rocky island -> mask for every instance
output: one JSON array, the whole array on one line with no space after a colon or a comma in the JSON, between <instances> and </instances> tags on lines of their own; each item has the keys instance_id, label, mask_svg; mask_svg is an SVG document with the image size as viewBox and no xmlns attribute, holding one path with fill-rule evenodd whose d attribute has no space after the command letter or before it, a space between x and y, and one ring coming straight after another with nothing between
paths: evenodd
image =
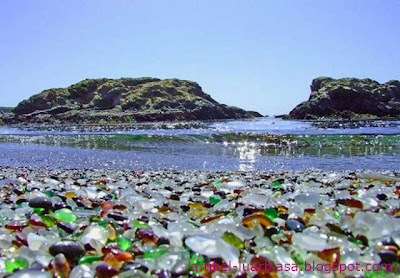
<instances>
[{"instance_id":1,"label":"rocky island","mask_svg":"<svg viewBox=\"0 0 400 278\"><path fill-rule=\"evenodd\" d=\"M65 123L82 124L122 123L152 121L206 120L219 119L230 119L260 117L259 113L225 105L217 102L209 95L203 92L202 88L195 82L176 79L162 79L144 77L146 78L94 79L87 79L65 88L48 89L21 102L9 113L3 115L3 122L7 124L30 123L61 124Z\"/></svg>"},{"instance_id":2,"label":"rocky island","mask_svg":"<svg viewBox=\"0 0 400 278\"><path fill-rule=\"evenodd\" d=\"M389 81L382 84L370 79L363 79L349 78L335 79L327 77L320 77L313 80L311 86L311 94L308 100L297 105L289 114L289 118L294 119L319 119L323 118L332 119L363 119L386 118L400 118L400 82L396 80Z\"/></svg>"}]
</instances>

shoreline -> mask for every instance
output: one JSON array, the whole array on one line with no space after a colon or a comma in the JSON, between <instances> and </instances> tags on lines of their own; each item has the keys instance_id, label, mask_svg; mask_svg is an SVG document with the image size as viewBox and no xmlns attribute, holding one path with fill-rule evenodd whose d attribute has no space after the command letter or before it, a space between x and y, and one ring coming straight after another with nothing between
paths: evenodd
<instances>
[{"instance_id":1,"label":"shoreline","mask_svg":"<svg viewBox=\"0 0 400 278\"><path fill-rule=\"evenodd\" d=\"M57 273L62 277L120 277L148 277L152 274L157 277L211 275L204 268L195 273L189 268L195 264L232 262L257 263L296 264L301 266L304 261L325 264L360 264L361 270L368 264L391 264L391 272L381 272L387 277L396 277L400 272L398 257L400 242L400 224L398 202L400 191L400 171L270 171L216 172L192 170L188 171L148 171L85 169L63 169L20 167L0 167L0 184L3 200L0 204L2 241L4 264L0 264L0 276L16 271L15 277L24 274L40 277L52 277L52 273ZM237 278L237 269L217 274ZM346 271L342 275L367 275L366 271ZM289 275L296 277L303 272L299 269L291 269ZM279 271L271 271L271 277L278 277ZM259 277L265 274L263 269L257 269Z\"/></svg>"}]
</instances>

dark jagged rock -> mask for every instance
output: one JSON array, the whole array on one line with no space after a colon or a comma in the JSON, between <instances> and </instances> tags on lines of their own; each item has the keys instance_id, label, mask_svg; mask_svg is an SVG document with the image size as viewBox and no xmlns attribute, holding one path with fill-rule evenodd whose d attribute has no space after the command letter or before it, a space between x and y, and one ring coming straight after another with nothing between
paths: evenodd
<instances>
[{"instance_id":1,"label":"dark jagged rock","mask_svg":"<svg viewBox=\"0 0 400 278\"><path fill-rule=\"evenodd\" d=\"M380 118L400 118L400 82L396 80L390 81L382 84L370 79L360 79L352 78L334 79L327 77L320 77L312 81L311 88L311 94L309 100L301 103L294 108L289 114L290 118L297 119L318 119L323 117L328 118L357 119Z\"/></svg>"},{"instance_id":2,"label":"dark jagged rock","mask_svg":"<svg viewBox=\"0 0 400 278\"><path fill-rule=\"evenodd\" d=\"M67 88L52 89L46 90L18 104L11 113L3 116L3 121L8 124L19 123L76 123L83 124L140 122L144 121L189 120L204 120L238 118L249 118L262 116L258 113L244 110L236 107L232 107L219 103L203 92L201 87L196 82L174 79L136 78L107 79L86 79Z\"/></svg>"}]
</instances>

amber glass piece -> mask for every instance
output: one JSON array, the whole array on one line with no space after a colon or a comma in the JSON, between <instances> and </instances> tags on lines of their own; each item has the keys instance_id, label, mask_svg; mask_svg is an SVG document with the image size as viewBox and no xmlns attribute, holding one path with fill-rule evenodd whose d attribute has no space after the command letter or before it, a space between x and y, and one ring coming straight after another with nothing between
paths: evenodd
<instances>
[{"instance_id":1,"label":"amber glass piece","mask_svg":"<svg viewBox=\"0 0 400 278\"><path fill-rule=\"evenodd\" d=\"M76 196L75 192L71 191L67 191L69 192L65 192L64 196L68 199L70 199Z\"/></svg>"},{"instance_id":2,"label":"amber glass piece","mask_svg":"<svg viewBox=\"0 0 400 278\"><path fill-rule=\"evenodd\" d=\"M31 226L35 226L47 228L47 225L44 223L38 220L34 219L30 219L29 221L28 219L28 225Z\"/></svg>"},{"instance_id":3,"label":"amber glass piece","mask_svg":"<svg viewBox=\"0 0 400 278\"><path fill-rule=\"evenodd\" d=\"M110 241L114 241L115 240L117 236L117 232L113 226L109 224L108 224L106 228L108 233L108 238Z\"/></svg>"},{"instance_id":4,"label":"amber glass piece","mask_svg":"<svg viewBox=\"0 0 400 278\"><path fill-rule=\"evenodd\" d=\"M263 278L278 278L278 276L276 272L276 266L266 258L262 256L256 255L251 259L250 264L251 266L255 266L257 270L257 273L258 277Z\"/></svg>"},{"instance_id":5,"label":"amber glass piece","mask_svg":"<svg viewBox=\"0 0 400 278\"><path fill-rule=\"evenodd\" d=\"M105 179L101 179L97 181L93 184L98 185L103 184L107 184L107 180Z\"/></svg>"},{"instance_id":6,"label":"amber glass piece","mask_svg":"<svg viewBox=\"0 0 400 278\"><path fill-rule=\"evenodd\" d=\"M112 251L111 251L115 258L119 261L123 262L127 261L135 259L134 258L134 257L131 253L123 251L113 249Z\"/></svg>"},{"instance_id":7,"label":"amber glass piece","mask_svg":"<svg viewBox=\"0 0 400 278\"><path fill-rule=\"evenodd\" d=\"M108 254L104 256L103 262L115 269L120 269L123 263L123 261L119 261L114 255L113 253L108 253Z\"/></svg>"},{"instance_id":8,"label":"amber glass piece","mask_svg":"<svg viewBox=\"0 0 400 278\"><path fill-rule=\"evenodd\" d=\"M277 207L278 211L279 212L283 212L287 213L288 212L288 208L284 206L281 205Z\"/></svg>"},{"instance_id":9,"label":"amber glass piece","mask_svg":"<svg viewBox=\"0 0 400 278\"><path fill-rule=\"evenodd\" d=\"M113 208L114 205L112 201L106 201L102 203L101 206L101 207L103 211L107 211Z\"/></svg>"},{"instance_id":10,"label":"amber glass piece","mask_svg":"<svg viewBox=\"0 0 400 278\"><path fill-rule=\"evenodd\" d=\"M114 209L118 210L123 211L127 208L126 206L121 204L116 204L118 205L114 205L113 208Z\"/></svg>"},{"instance_id":11,"label":"amber glass piece","mask_svg":"<svg viewBox=\"0 0 400 278\"><path fill-rule=\"evenodd\" d=\"M190 217L199 218L203 218L207 216L208 212L208 211L204 206L204 204L200 203L189 203L190 210L189 213Z\"/></svg>"},{"instance_id":12,"label":"amber glass piece","mask_svg":"<svg viewBox=\"0 0 400 278\"><path fill-rule=\"evenodd\" d=\"M355 199L349 198L350 199L346 199L345 202L346 206L360 209L363 209L363 205L361 201Z\"/></svg>"},{"instance_id":13,"label":"amber glass piece","mask_svg":"<svg viewBox=\"0 0 400 278\"><path fill-rule=\"evenodd\" d=\"M24 226L23 224L12 223L8 223L10 224L6 224L5 227L6 229L14 231L23 231L21 230L25 227Z\"/></svg>"},{"instance_id":14,"label":"amber glass piece","mask_svg":"<svg viewBox=\"0 0 400 278\"><path fill-rule=\"evenodd\" d=\"M213 221L217 219L218 219L224 215L222 214L219 214L215 215L208 217L203 218L203 219L199 222L203 224L204 223L212 222Z\"/></svg>"},{"instance_id":15,"label":"amber glass piece","mask_svg":"<svg viewBox=\"0 0 400 278\"><path fill-rule=\"evenodd\" d=\"M56 255L53 260L53 267L56 274L56 277L63 278L68 278L71 270L70 266L67 260L64 255L65 254L60 253Z\"/></svg>"},{"instance_id":16,"label":"amber glass piece","mask_svg":"<svg viewBox=\"0 0 400 278\"><path fill-rule=\"evenodd\" d=\"M273 226L274 224L270 219L265 216L261 214L252 214L243 218L242 221L243 225L250 228L255 226L254 221L258 221L262 226L266 228L270 226Z\"/></svg>"},{"instance_id":17,"label":"amber glass piece","mask_svg":"<svg viewBox=\"0 0 400 278\"><path fill-rule=\"evenodd\" d=\"M396 217L400 216L400 208L396 208L392 210L391 209L390 214L391 216Z\"/></svg>"},{"instance_id":18,"label":"amber glass piece","mask_svg":"<svg viewBox=\"0 0 400 278\"><path fill-rule=\"evenodd\" d=\"M308 226L309 221L310 219L314 214L314 212L310 213L311 212L307 212L305 211L302 217L302 219L303 219L306 226Z\"/></svg>"},{"instance_id":19,"label":"amber glass piece","mask_svg":"<svg viewBox=\"0 0 400 278\"><path fill-rule=\"evenodd\" d=\"M159 208L158 207L158 212L163 213L172 212L173 210L173 209L167 206L163 206Z\"/></svg>"},{"instance_id":20,"label":"amber glass piece","mask_svg":"<svg viewBox=\"0 0 400 278\"><path fill-rule=\"evenodd\" d=\"M14 245L19 248L25 245L22 241L18 240L13 240L10 242Z\"/></svg>"},{"instance_id":21,"label":"amber glass piece","mask_svg":"<svg viewBox=\"0 0 400 278\"><path fill-rule=\"evenodd\" d=\"M148 243L153 242L151 243L157 244L158 240L157 236L155 235L151 229L142 229L137 232L138 239L139 238L141 239L143 243Z\"/></svg>"},{"instance_id":22,"label":"amber glass piece","mask_svg":"<svg viewBox=\"0 0 400 278\"><path fill-rule=\"evenodd\" d=\"M326 249L317 253L318 257L328 262L332 265L337 264L339 264L340 260L340 248L338 247L336 248Z\"/></svg>"},{"instance_id":23,"label":"amber glass piece","mask_svg":"<svg viewBox=\"0 0 400 278\"><path fill-rule=\"evenodd\" d=\"M399 251L397 247L393 245L384 245L382 246L378 246L378 249L383 250L389 250L395 252L393 253L398 253Z\"/></svg>"},{"instance_id":24,"label":"amber glass piece","mask_svg":"<svg viewBox=\"0 0 400 278\"><path fill-rule=\"evenodd\" d=\"M292 244L292 233L288 232L287 232L284 234L285 238L282 238L279 243L280 245L287 244Z\"/></svg>"}]
</instances>

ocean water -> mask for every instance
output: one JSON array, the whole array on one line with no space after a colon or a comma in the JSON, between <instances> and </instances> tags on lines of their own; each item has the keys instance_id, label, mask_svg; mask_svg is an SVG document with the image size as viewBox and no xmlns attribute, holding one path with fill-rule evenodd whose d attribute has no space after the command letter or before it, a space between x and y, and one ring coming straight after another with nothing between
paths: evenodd
<instances>
[{"instance_id":1,"label":"ocean water","mask_svg":"<svg viewBox=\"0 0 400 278\"><path fill-rule=\"evenodd\" d=\"M318 169L325 170L359 170L363 169L380 170L384 169L399 170L400 160L400 121L340 122L326 124L325 122L288 121L271 118L262 118L252 120L204 122L162 123L115 126L40 126L0 127L0 166L20 166L66 168L108 168L141 170L158 169L228 171L279 170L283 169L290 170Z\"/></svg>"}]
</instances>

